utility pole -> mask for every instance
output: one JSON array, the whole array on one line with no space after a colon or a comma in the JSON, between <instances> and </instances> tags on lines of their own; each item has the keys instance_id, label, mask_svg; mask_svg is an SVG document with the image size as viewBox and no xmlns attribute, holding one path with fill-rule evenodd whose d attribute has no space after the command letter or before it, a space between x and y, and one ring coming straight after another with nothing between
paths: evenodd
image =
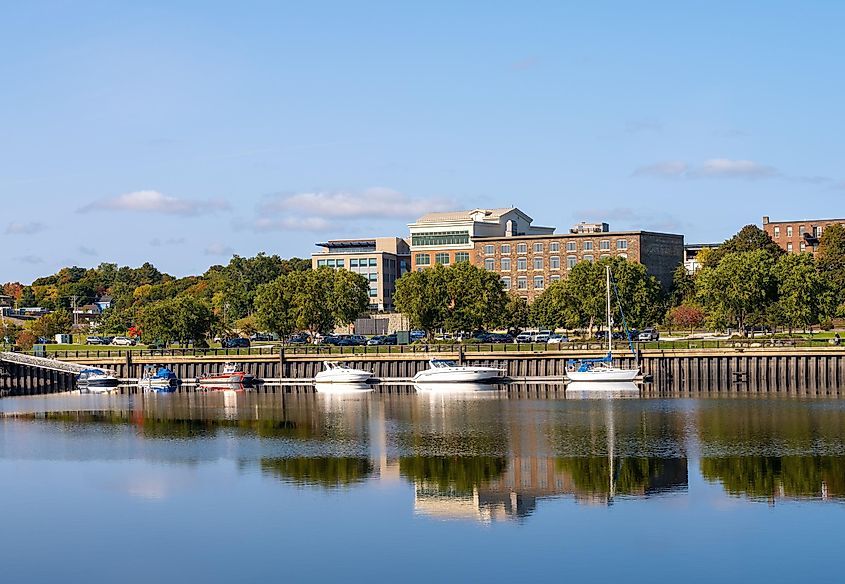
<instances>
[{"instance_id":1,"label":"utility pole","mask_svg":"<svg viewBox=\"0 0 845 584\"><path fill-rule=\"evenodd\" d=\"M71 298L73 321L73 323L74 327L78 326L78 315L76 311L76 308L78 296L75 295L71 297Z\"/></svg>"}]
</instances>

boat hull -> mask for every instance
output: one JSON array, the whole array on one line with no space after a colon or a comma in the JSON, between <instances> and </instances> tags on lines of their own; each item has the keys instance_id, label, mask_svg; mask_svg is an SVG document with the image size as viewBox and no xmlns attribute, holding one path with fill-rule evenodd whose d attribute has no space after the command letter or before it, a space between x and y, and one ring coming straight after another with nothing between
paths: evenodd
<instances>
[{"instance_id":1,"label":"boat hull","mask_svg":"<svg viewBox=\"0 0 845 584\"><path fill-rule=\"evenodd\" d=\"M420 372L415 375L413 379L414 383L468 383L495 380L503 377L503 370L491 368L456 368L454 369L431 369Z\"/></svg>"},{"instance_id":2,"label":"boat hull","mask_svg":"<svg viewBox=\"0 0 845 584\"><path fill-rule=\"evenodd\" d=\"M315 377L315 382L322 384L326 383L347 384L353 384L364 383L370 380L373 375L371 372L356 370L348 370L344 371L336 370L326 370L318 373Z\"/></svg>"},{"instance_id":3,"label":"boat hull","mask_svg":"<svg viewBox=\"0 0 845 584\"><path fill-rule=\"evenodd\" d=\"M198 384L204 387L225 389L233 385L248 385L254 382L254 376L243 372L237 372L203 377L198 379Z\"/></svg>"},{"instance_id":4,"label":"boat hull","mask_svg":"<svg viewBox=\"0 0 845 584\"><path fill-rule=\"evenodd\" d=\"M603 368L586 371L575 371L567 372L568 379L575 382L595 382L599 383L604 382L630 382L636 379L639 374L639 369L629 369Z\"/></svg>"}]
</instances>

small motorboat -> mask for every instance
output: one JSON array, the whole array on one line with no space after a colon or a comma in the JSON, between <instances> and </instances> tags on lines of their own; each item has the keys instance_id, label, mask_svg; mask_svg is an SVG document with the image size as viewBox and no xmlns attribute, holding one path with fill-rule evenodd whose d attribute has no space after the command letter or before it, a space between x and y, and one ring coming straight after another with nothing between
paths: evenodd
<instances>
[{"instance_id":1,"label":"small motorboat","mask_svg":"<svg viewBox=\"0 0 845 584\"><path fill-rule=\"evenodd\" d=\"M244 372L239 364L228 362L224 365L222 373L216 374L204 374L197 380L200 387L212 389L218 388L223 389L230 389L234 386L240 386L249 385L253 383L255 379L253 375Z\"/></svg>"},{"instance_id":2,"label":"small motorboat","mask_svg":"<svg viewBox=\"0 0 845 584\"><path fill-rule=\"evenodd\" d=\"M504 369L480 366L461 366L450 360L431 359L429 363L429 369L418 372L413 378L414 383L470 382L488 381L504 377L505 373Z\"/></svg>"},{"instance_id":3,"label":"small motorboat","mask_svg":"<svg viewBox=\"0 0 845 584\"><path fill-rule=\"evenodd\" d=\"M315 377L315 383L364 383L371 379L373 375L370 371L355 369L339 362L333 361L326 361L324 370L319 372Z\"/></svg>"},{"instance_id":4,"label":"small motorboat","mask_svg":"<svg viewBox=\"0 0 845 584\"><path fill-rule=\"evenodd\" d=\"M139 386L144 389L148 389L152 391L166 393L174 392L180 386L181 381L172 370L164 366L149 365L145 365L141 379L139 381Z\"/></svg>"},{"instance_id":5,"label":"small motorboat","mask_svg":"<svg viewBox=\"0 0 845 584\"><path fill-rule=\"evenodd\" d=\"M80 390L84 390L93 393L98 393L111 391L118 386L120 382L118 378L111 373L99 368L89 368L80 372L78 377L77 384Z\"/></svg>"}]
</instances>

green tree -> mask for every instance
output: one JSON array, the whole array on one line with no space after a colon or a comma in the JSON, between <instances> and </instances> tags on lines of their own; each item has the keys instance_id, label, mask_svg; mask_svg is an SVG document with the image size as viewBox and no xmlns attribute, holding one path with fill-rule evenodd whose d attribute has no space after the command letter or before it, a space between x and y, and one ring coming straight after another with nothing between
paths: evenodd
<instances>
[{"instance_id":1,"label":"green tree","mask_svg":"<svg viewBox=\"0 0 845 584\"><path fill-rule=\"evenodd\" d=\"M826 227L821 237L817 255L817 261L818 269L832 296L830 300L832 308L827 310L827 316L845 316L845 226L838 224Z\"/></svg>"},{"instance_id":2,"label":"green tree","mask_svg":"<svg viewBox=\"0 0 845 584\"><path fill-rule=\"evenodd\" d=\"M262 285L258 289L255 301L255 315L258 326L263 329L279 335L280 338L285 339L296 330L296 312L294 308L294 296L295 288L287 283L291 276L283 276L269 283Z\"/></svg>"},{"instance_id":3,"label":"green tree","mask_svg":"<svg viewBox=\"0 0 845 584\"><path fill-rule=\"evenodd\" d=\"M212 327L214 319L210 306L203 301L184 294L165 302L172 311L172 336L181 342L186 343L203 344Z\"/></svg>"},{"instance_id":4,"label":"green tree","mask_svg":"<svg viewBox=\"0 0 845 584\"><path fill-rule=\"evenodd\" d=\"M738 233L711 252L702 256L703 267L716 267L728 254L756 251L765 251L775 260L786 252L764 231L755 225L746 225Z\"/></svg>"},{"instance_id":5,"label":"green tree","mask_svg":"<svg viewBox=\"0 0 845 584\"><path fill-rule=\"evenodd\" d=\"M775 265L774 272L777 283L777 311L791 334L794 328L800 328L804 329L817 322L828 297L826 283L816 268L815 262L810 254L787 254L780 257Z\"/></svg>"},{"instance_id":6,"label":"green tree","mask_svg":"<svg viewBox=\"0 0 845 584\"><path fill-rule=\"evenodd\" d=\"M563 281L554 282L543 291L530 305L530 324L539 327L547 327L551 329L566 328L578 328L581 324L581 316L578 311L574 300L570 295L574 288Z\"/></svg>"},{"instance_id":7,"label":"green tree","mask_svg":"<svg viewBox=\"0 0 845 584\"><path fill-rule=\"evenodd\" d=\"M510 331L520 331L528 325L531 314L529 305L526 299L511 291L508 296L504 311L504 316L500 324L505 327Z\"/></svg>"},{"instance_id":8,"label":"green tree","mask_svg":"<svg viewBox=\"0 0 845 584\"><path fill-rule=\"evenodd\" d=\"M690 274L682 263L675 270L673 274L673 279L671 295L671 306L676 307L694 300L696 294L695 279L694 275Z\"/></svg>"},{"instance_id":9,"label":"green tree","mask_svg":"<svg viewBox=\"0 0 845 584\"><path fill-rule=\"evenodd\" d=\"M393 299L396 309L408 318L409 324L412 328L424 330L430 338L433 331L444 326L445 318L449 300L447 288L447 269L439 264L429 269L407 273L396 281L396 288Z\"/></svg>"},{"instance_id":10,"label":"green tree","mask_svg":"<svg viewBox=\"0 0 845 584\"><path fill-rule=\"evenodd\" d=\"M776 283L774 277L775 260L768 250L759 249L755 251L736 252L725 255L715 267L704 268L697 276L698 298L709 312L711 326L719 327L735 324L739 330L743 331L751 316L764 314L769 304L776 298Z\"/></svg>"},{"instance_id":11,"label":"green tree","mask_svg":"<svg viewBox=\"0 0 845 584\"><path fill-rule=\"evenodd\" d=\"M489 328L498 324L504 314L507 298L502 282L498 275L465 262L460 262L445 270L446 276L446 289L448 297L444 325L450 331L457 332L461 331L472 332L484 327Z\"/></svg>"},{"instance_id":12,"label":"green tree","mask_svg":"<svg viewBox=\"0 0 845 584\"><path fill-rule=\"evenodd\" d=\"M66 334L71 332L73 325L70 315L64 311L57 311L45 315L32 322L29 329L38 337L51 338L58 334Z\"/></svg>"}]
</instances>

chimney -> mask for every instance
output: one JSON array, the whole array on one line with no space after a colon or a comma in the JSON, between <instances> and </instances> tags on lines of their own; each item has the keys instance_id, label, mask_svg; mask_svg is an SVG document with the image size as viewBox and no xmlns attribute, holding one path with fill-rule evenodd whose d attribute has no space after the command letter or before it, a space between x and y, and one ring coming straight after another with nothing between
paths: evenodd
<instances>
[{"instance_id":1,"label":"chimney","mask_svg":"<svg viewBox=\"0 0 845 584\"><path fill-rule=\"evenodd\" d=\"M770 217L768 216L764 216L762 220L763 225L767 225L770 221Z\"/></svg>"}]
</instances>

